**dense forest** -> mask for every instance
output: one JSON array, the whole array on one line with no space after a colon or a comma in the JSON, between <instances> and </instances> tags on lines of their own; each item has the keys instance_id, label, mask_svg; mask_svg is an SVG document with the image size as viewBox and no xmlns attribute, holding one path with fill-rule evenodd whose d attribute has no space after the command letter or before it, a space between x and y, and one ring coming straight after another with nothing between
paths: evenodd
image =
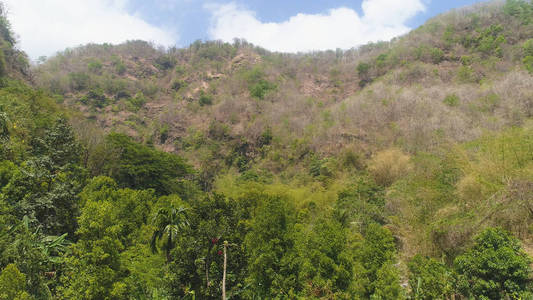
<instances>
[{"instance_id":1,"label":"dense forest","mask_svg":"<svg viewBox=\"0 0 533 300\"><path fill-rule=\"evenodd\" d=\"M119 45L91 44L67 50L33 64L18 47L5 8L0 12L0 299L384 299L533 299L533 3L528 0L490 1L448 12L401 37L348 50L292 54L271 52L246 42L197 41L186 48L162 48L143 41L130 41Z\"/></svg>"}]
</instances>

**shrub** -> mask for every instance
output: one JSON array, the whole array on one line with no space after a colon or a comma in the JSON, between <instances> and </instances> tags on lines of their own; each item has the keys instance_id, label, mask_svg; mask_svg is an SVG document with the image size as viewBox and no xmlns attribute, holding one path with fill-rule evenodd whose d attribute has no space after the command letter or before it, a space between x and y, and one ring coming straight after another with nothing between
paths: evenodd
<instances>
[{"instance_id":1,"label":"shrub","mask_svg":"<svg viewBox=\"0 0 533 300\"><path fill-rule=\"evenodd\" d=\"M172 82L171 87L171 89L175 91L179 91L182 88L186 86L186 82L182 80L176 79Z\"/></svg>"},{"instance_id":2,"label":"shrub","mask_svg":"<svg viewBox=\"0 0 533 300\"><path fill-rule=\"evenodd\" d=\"M129 99L129 101L133 106L135 111L137 111L146 103L146 99L143 94L144 93L137 93L134 97Z\"/></svg>"},{"instance_id":3,"label":"shrub","mask_svg":"<svg viewBox=\"0 0 533 300\"><path fill-rule=\"evenodd\" d=\"M95 59L90 61L87 66L89 71L93 73L99 73L101 70L103 66L101 62L100 61Z\"/></svg>"},{"instance_id":4,"label":"shrub","mask_svg":"<svg viewBox=\"0 0 533 300\"><path fill-rule=\"evenodd\" d=\"M408 262L409 276L409 284L413 298L414 299L449 299L454 290L454 276L453 271L449 269L446 265L432 258L425 258L419 255L417 255Z\"/></svg>"},{"instance_id":5,"label":"shrub","mask_svg":"<svg viewBox=\"0 0 533 300\"><path fill-rule=\"evenodd\" d=\"M409 156L401 152L400 150L394 148L379 152L372 158L369 164L369 170L375 181L382 186L388 186L401 177L406 175L412 168Z\"/></svg>"},{"instance_id":6,"label":"shrub","mask_svg":"<svg viewBox=\"0 0 533 300\"><path fill-rule=\"evenodd\" d=\"M430 51L431 58L433 63L435 64L439 64L444 58L444 53L441 49L437 48L432 48Z\"/></svg>"},{"instance_id":7,"label":"shrub","mask_svg":"<svg viewBox=\"0 0 533 300\"><path fill-rule=\"evenodd\" d=\"M509 233L500 229L490 228L485 230L476 237L473 247L460 256L456 258L454 263L459 274L458 279L458 288L465 296L480 299L506 299L510 298L517 299L525 291L530 280L531 270L531 260L521 247L520 242Z\"/></svg>"},{"instance_id":8,"label":"shrub","mask_svg":"<svg viewBox=\"0 0 533 300\"><path fill-rule=\"evenodd\" d=\"M199 101L199 103L201 106L210 105L213 103L212 95L210 95L202 91L200 94Z\"/></svg>"},{"instance_id":9,"label":"shrub","mask_svg":"<svg viewBox=\"0 0 533 300\"><path fill-rule=\"evenodd\" d=\"M443 101L446 105L453 107L458 106L459 104L459 97L455 94L451 94L446 96Z\"/></svg>"},{"instance_id":10,"label":"shrub","mask_svg":"<svg viewBox=\"0 0 533 300\"><path fill-rule=\"evenodd\" d=\"M81 91L87 89L90 83L90 78L88 74L81 72L77 72L79 73L70 73L69 75L70 87L75 90L77 91Z\"/></svg>"},{"instance_id":11,"label":"shrub","mask_svg":"<svg viewBox=\"0 0 533 300\"><path fill-rule=\"evenodd\" d=\"M532 22L533 18L532 16L533 12L533 6L530 1L520 0L507 0L504 6L504 12L509 15L519 18L523 24L528 24Z\"/></svg>"},{"instance_id":12,"label":"shrub","mask_svg":"<svg viewBox=\"0 0 533 300\"><path fill-rule=\"evenodd\" d=\"M245 73L244 76L245 79L248 84L248 88L251 96L262 101L268 92L277 88L275 84L272 83L265 79L266 76L263 70L258 67L256 67L251 70Z\"/></svg>"},{"instance_id":13,"label":"shrub","mask_svg":"<svg viewBox=\"0 0 533 300\"><path fill-rule=\"evenodd\" d=\"M107 99L102 88L92 88L87 94L87 99L91 100L90 101L90 104L96 107L101 108L105 107L107 103Z\"/></svg>"},{"instance_id":14,"label":"shrub","mask_svg":"<svg viewBox=\"0 0 533 300\"><path fill-rule=\"evenodd\" d=\"M156 58L155 63L156 67L162 70L167 70L172 68L175 66L176 62L175 58L169 55L163 55Z\"/></svg>"},{"instance_id":15,"label":"shrub","mask_svg":"<svg viewBox=\"0 0 533 300\"><path fill-rule=\"evenodd\" d=\"M357 71L359 76L362 78L366 78L370 69L371 65L367 63L359 63L357 67Z\"/></svg>"},{"instance_id":16,"label":"shrub","mask_svg":"<svg viewBox=\"0 0 533 300\"><path fill-rule=\"evenodd\" d=\"M472 68L468 66L461 66L458 71L457 76L458 81L461 83L473 83L477 81L476 79Z\"/></svg>"},{"instance_id":17,"label":"shrub","mask_svg":"<svg viewBox=\"0 0 533 300\"><path fill-rule=\"evenodd\" d=\"M26 282L26 278L25 274L21 273L18 269L14 264L9 264L4 268L0 274L0 299L4 300L11 299L17 300L32 299L29 294L25 290Z\"/></svg>"},{"instance_id":18,"label":"shrub","mask_svg":"<svg viewBox=\"0 0 533 300\"><path fill-rule=\"evenodd\" d=\"M529 73L533 74L533 56L528 56L524 58L523 61L524 64Z\"/></svg>"}]
</instances>

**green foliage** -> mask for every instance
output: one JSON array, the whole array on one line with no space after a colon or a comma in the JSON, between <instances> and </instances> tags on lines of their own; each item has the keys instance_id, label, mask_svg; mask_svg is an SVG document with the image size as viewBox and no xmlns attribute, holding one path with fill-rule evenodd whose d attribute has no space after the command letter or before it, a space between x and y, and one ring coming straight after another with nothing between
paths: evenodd
<instances>
[{"instance_id":1,"label":"green foliage","mask_svg":"<svg viewBox=\"0 0 533 300\"><path fill-rule=\"evenodd\" d=\"M153 218L153 223L156 228L152 236L151 244L151 248L154 253L157 252L157 240L164 240L165 242L164 247L166 255L167 263L171 261L170 251L175 247L177 236L182 230L184 226L188 225L185 208L181 207L174 207L172 204L168 207L161 207L156 213Z\"/></svg>"},{"instance_id":2,"label":"green foliage","mask_svg":"<svg viewBox=\"0 0 533 300\"><path fill-rule=\"evenodd\" d=\"M100 88L92 88L87 92L86 97L86 103L84 103L98 108L102 108L106 106L107 104L107 99L104 93L104 90Z\"/></svg>"},{"instance_id":3,"label":"green foliage","mask_svg":"<svg viewBox=\"0 0 533 300\"><path fill-rule=\"evenodd\" d=\"M454 292L454 282L455 280L453 271L444 264L432 258L427 258L417 255L408 262L409 274L409 285L413 299L449 299Z\"/></svg>"},{"instance_id":4,"label":"green foliage","mask_svg":"<svg viewBox=\"0 0 533 300\"><path fill-rule=\"evenodd\" d=\"M458 274L458 289L465 295L479 299L500 299L508 297L519 297L521 293L525 291L530 280L531 268L530 266L531 260L523 251L519 241L507 232L500 229L489 228L480 233L475 239L475 244L463 254L455 259L455 263Z\"/></svg>"},{"instance_id":5,"label":"green foliage","mask_svg":"<svg viewBox=\"0 0 533 300\"><path fill-rule=\"evenodd\" d=\"M190 207L187 211L189 224L178 236L177 247L173 254L174 260L169 266L171 279L167 283L171 295L175 297L185 296L188 288L194 290L198 298L210 299L219 297L221 292L221 283L223 267L222 247L223 241L227 241L232 245L228 249L227 274L226 287L229 296L244 291L244 280L247 273L247 255L243 248L243 240L246 233L246 221L255 204L251 203L255 197L250 195L241 199L229 199L221 195L216 194L208 196L202 197L190 203ZM167 203L176 200L161 198L158 204L164 207L168 205Z\"/></svg>"},{"instance_id":6,"label":"green foliage","mask_svg":"<svg viewBox=\"0 0 533 300\"><path fill-rule=\"evenodd\" d=\"M507 0L503 8L504 12L509 15L519 18L523 24L530 24L533 20L532 16L533 12L533 5L530 1L526 0Z\"/></svg>"},{"instance_id":7,"label":"green foliage","mask_svg":"<svg viewBox=\"0 0 533 300\"><path fill-rule=\"evenodd\" d=\"M435 64L438 64L443 61L444 57L444 51L438 48L431 48L430 53L432 62Z\"/></svg>"},{"instance_id":8,"label":"green foliage","mask_svg":"<svg viewBox=\"0 0 533 300\"><path fill-rule=\"evenodd\" d=\"M32 299L29 294L25 291L26 281L26 276L18 270L14 264L9 264L4 268L0 274L0 299L5 300L15 300Z\"/></svg>"},{"instance_id":9,"label":"green foliage","mask_svg":"<svg viewBox=\"0 0 533 300\"><path fill-rule=\"evenodd\" d=\"M533 56L527 56L523 59L523 63L530 74L533 74Z\"/></svg>"},{"instance_id":10,"label":"green foliage","mask_svg":"<svg viewBox=\"0 0 533 300\"><path fill-rule=\"evenodd\" d=\"M128 99L128 103L130 103L132 107L132 111L133 111L137 112L147 101L146 97L144 96L142 92L135 94L135 96L131 98Z\"/></svg>"},{"instance_id":11,"label":"green foliage","mask_svg":"<svg viewBox=\"0 0 533 300\"><path fill-rule=\"evenodd\" d=\"M92 59L87 65L89 72L95 73L99 73L102 69L103 66L101 62L97 59Z\"/></svg>"},{"instance_id":12,"label":"green foliage","mask_svg":"<svg viewBox=\"0 0 533 300\"><path fill-rule=\"evenodd\" d=\"M378 300L381 297L393 296L393 299L400 297L398 293L399 289L398 271L392 265L395 261L396 248L393 237L389 230L375 223L371 223L367 227L364 233L364 241L356 251L357 258L363 268L361 276L367 283L365 287L365 297L370 297L375 296Z\"/></svg>"},{"instance_id":13,"label":"green foliage","mask_svg":"<svg viewBox=\"0 0 533 300\"><path fill-rule=\"evenodd\" d=\"M400 278L398 269L394 265L389 262L384 264L377 272L376 276L376 280L374 284L375 292L371 295L370 299L405 299L404 292L400 285Z\"/></svg>"},{"instance_id":14,"label":"green foliage","mask_svg":"<svg viewBox=\"0 0 533 300\"><path fill-rule=\"evenodd\" d=\"M276 89L276 85L265 79L266 75L262 69L258 67L256 67L244 73L244 77L248 85L248 89L251 96L257 99L261 100L265 97L267 93Z\"/></svg>"},{"instance_id":15,"label":"green foliage","mask_svg":"<svg viewBox=\"0 0 533 300\"><path fill-rule=\"evenodd\" d=\"M147 248L147 240L143 242L138 241L139 229L147 224L150 214L150 207L154 200L153 192L147 191L138 191L126 189L117 189L115 184L110 178L96 178L84 189L82 202L84 203L78 220L79 228L76 233L79 239L77 243L72 246L72 254L67 261L69 267L61 279L63 285L60 289L60 294L66 298L111 299L121 299L130 297L137 288L138 283L127 267L140 259L135 258L127 263L121 256L125 255L132 256L130 251L135 248L141 256L142 250ZM148 255L149 251L143 254Z\"/></svg>"},{"instance_id":16,"label":"green foliage","mask_svg":"<svg viewBox=\"0 0 533 300\"><path fill-rule=\"evenodd\" d=\"M174 57L170 55L162 55L158 57L157 57L155 61L155 66L160 69L163 70L168 70L174 68L175 64L176 66L176 61Z\"/></svg>"},{"instance_id":17,"label":"green foliage","mask_svg":"<svg viewBox=\"0 0 533 300\"><path fill-rule=\"evenodd\" d=\"M442 102L451 107L453 107L458 106L460 101L459 102L459 97L455 94L449 94L451 95L447 95Z\"/></svg>"},{"instance_id":18,"label":"green foliage","mask_svg":"<svg viewBox=\"0 0 533 300\"><path fill-rule=\"evenodd\" d=\"M523 50L524 54L523 63L528 71L530 72L528 73L533 73L533 39L528 39L523 45Z\"/></svg>"},{"instance_id":19,"label":"green foliage","mask_svg":"<svg viewBox=\"0 0 533 300\"><path fill-rule=\"evenodd\" d=\"M192 174L192 169L183 159L175 155L156 150L152 148L135 143L132 139L124 135L115 133L109 135L106 139L112 153L118 153L118 157L110 156L104 165L103 174L108 174L118 182L120 186L145 189L152 188L159 194L184 193L181 180Z\"/></svg>"},{"instance_id":20,"label":"green foliage","mask_svg":"<svg viewBox=\"0 0 533 300\"><path fill-rule=\"evenodd\" d=\"M347 241L345 229L337 222L327 219L317 221L313 227L311 232L299 232L297 244L298 256L297 260L300 267L298 278L298 283L305 283L303 287L303 294L307 297L329 297L347 299L353 296L353 261L347 248Z\"/></svg>"},{"instance_id":21,"label":"green foliage","mask_svg":"<svg viewBox=\"0 0 533 300\"><path fill-rule=\"evenodd\" d=\"M366 78L371 67L371 65L367 63L359 63L357 67L357 71L359 76L362 78Z\"/></svg>"},{"instance_id":22,"label":"green foliage","mask_svg":"<svg viewBox=\"0 0 533 300\"><path fill-rule=\"evenodd\" d=\"M357 222L361 229L364 229L371 224L376 223L382 224L385 223L385 217L383 213L385 204L384 189L376 184L373 180L367 177L359 177L350 188L340 192L336 201L334 215L340 222L346 226L352 222Z\"/></svg>"},{"instance_id":23,"label":"green foliage","mask_svg":"<svg viewBox=\"0 0 533 300\"><path fill-rule=\"evenodd\" d=\"M467 36L463 38L462 43L466 48L471 48L477 51L486 56L494 55L501 58L503 56L503 52L502 45L506 43L506 39L502 32L505 30L503 28L501 24L495 25L493 24L483 30L478 30L477 35Z\"/></svg>"},{"instance_id":24,"label":"green foliage","mask_svg":"<svg viewBox=\"0 0 533 300\"><path fill-rule=\"evenodd\" d=\"M294 254L291 250L293 249L294 239L293 233L295 218L295 212L293 208L286 197L282 197L278 195L265 195L258 199L261 201L258 205L250 225L250 230L245 239L244 244L246 251L249 255L248 267L249 273L247 281L252 285L252 289L258 296L270 298L277 298L289 297L295 292L294 289L298 284L296 275L297 271L296 267L293 263Z\"/></svg>"},{"instance_id":25,"label":"green foliage","mask_svg":"<svg viewBox=\"0 0 533 300\"><path fill-rule=\"evenodd\" d=\"M171 87L171 89L175 90L173 91L178 91L184 87L186 86L186 82L182 80L176 79L172 82Z\"/></svg>"},{"instance_id":26,"label":"green foliage","mask_svg":"<svg viewBox=\"0 0 533 300\"><path fill-rule=\"evenodd\" d=\"M82 91L88 89L90 85L90 76L87 74L82 72L79 72L75 73L70 73L69 76L70 87L74 90L77 91Z\"/></svg>"},{"instance_id":27,"label":"green foliage","mask_svg":"<svg viewBox=\"0 0 533 300\"><path fill-rule=\"evenodd\" d=\"M473 69L471 67L462 65L464 66L459 67L459 69L457 74L457 78L460 83L473 83L477 82Z\"/></svg>"},{"instance_id":28,"label":"green foliage","mask_svg":"<svg viewBox=\"0 0 533 300\"><path fill-rule=\"evenodd\" d=\"M198 100L200 105L203 106L207 105L211 105L213 102L213 96L202 91L200 94L199 100Z\"/></svg>"}]
</instances>

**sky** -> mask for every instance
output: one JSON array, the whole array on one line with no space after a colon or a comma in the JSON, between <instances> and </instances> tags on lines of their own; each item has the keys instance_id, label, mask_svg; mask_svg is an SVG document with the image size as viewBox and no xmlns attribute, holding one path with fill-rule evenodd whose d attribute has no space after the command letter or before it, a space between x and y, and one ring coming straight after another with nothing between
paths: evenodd
<instances>
[{"instance_id":1,"label":"sky","mask_svg":"<svg viewBox=\"0 0 533 300\"><path fill-rule=\"evenodd\" d=\"M157 45L185 47L196 40L221 40L231 42L235 38L243 38L254 44L273 51L290 52L304 52L316 50L347 49L372 42L389 40L421 25L430 18L451 9L473 4L482 1L470 0L254 0L65 0L0 0L5 3L13 30L18 36L19 46L34 60L41 56L51 56L59 51L89 43L108 43L117 44L128 40L139 39L152 42Z\"/></svg>"}]
</instances>

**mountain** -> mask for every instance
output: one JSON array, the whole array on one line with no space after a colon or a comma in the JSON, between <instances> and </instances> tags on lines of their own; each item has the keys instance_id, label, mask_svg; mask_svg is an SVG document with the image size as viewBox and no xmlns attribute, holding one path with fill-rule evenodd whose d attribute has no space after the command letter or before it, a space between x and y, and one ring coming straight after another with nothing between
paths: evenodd
<instances>
[{"instance_id":1,"label":"mountain","mask_svg":"<svg viewBox=\"0 0 533 300\"><path fill-rule=\"evenodd\" d=\"M212 299L222 294L222 274L228 269L226 287L232 298L372 299L531 298L533 238L533 3L521 0L487 2L453 10L396 39L346 50L293 54L271 52L238 39L233 44L216 41L198 41L185 48L162 49L143 41L131 41L118 45L92 44L66 50L30 68L24 53L17 49L6 15L2 12L2 86L0 90L1 125L0 200L0 237L0 295L41 298L134 299ZM21 289L1 287L12 278L25 283Z\"/></svg>"}]
</instances>

